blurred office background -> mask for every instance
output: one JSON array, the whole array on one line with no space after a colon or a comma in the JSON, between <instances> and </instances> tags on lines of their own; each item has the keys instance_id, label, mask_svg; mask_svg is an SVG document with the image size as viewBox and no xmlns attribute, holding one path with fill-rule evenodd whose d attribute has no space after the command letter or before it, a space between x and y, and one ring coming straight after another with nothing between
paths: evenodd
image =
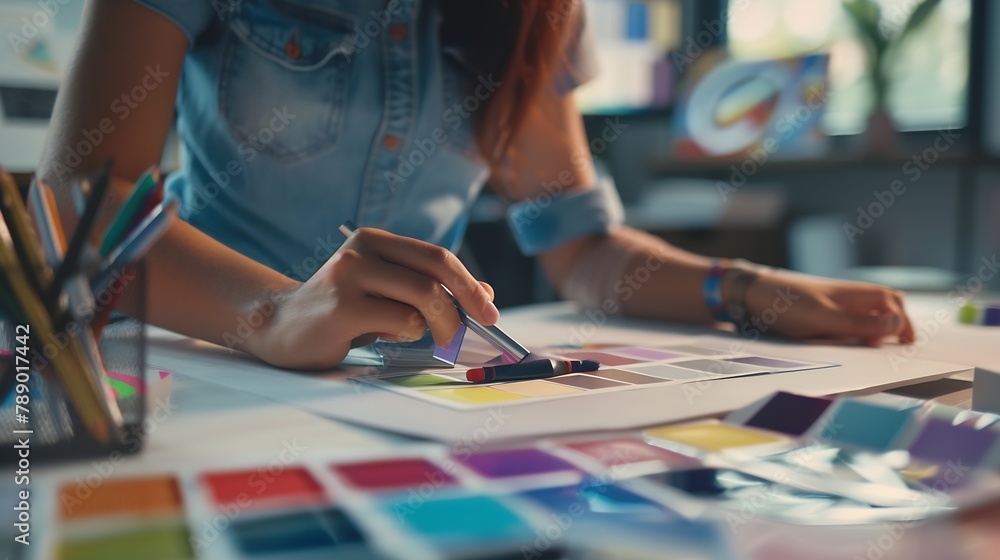
<instances>
[{"instance_id":1,"label":"blurred office background","mask_svg":"<svg viewBox=\"0 0 1000 560\"><path fill-rule=\"evenodd\" d=\"M876 30L885 41L894 42L918 9L914 28L885 54L881 84L871 78L872 46L848 8L863 17L866 4L827 0L585 0L597 44L602 75L576 92L600 167L613 176L627 208L629 223L659 234L676 245L705 254L749 259L818 274L883 282L908 289L964 292L979 274L983 258L991 262L1000 250L1000 90L1000 5L984 0L943 0L921 8L920 0L870 0L879 10ZM678 123L691 123L696 104L684 96L709 75L699 62L715 57L718 65L751 64L750 74L735 72L723 85L731 90L718 100L718 127L751 123L749 150L714 153L709 149L692 149ZM825 58L826 91L815 112L807 97L793 104L780 101L782 86L745 78L768 62L815 57ZM534 269L527 262L507 273L513 303L553 297L550 288L540 279L529 288L516 280ZM469 233L472 249L501 233L495 208L485 204L481 223ZM601 142L609 118L627 127L613 142ZM890 192L895 180L906 189L886 206L874 193ZM504 276L513 260L485 263L491 276ZM781 146L760 163L760 143L774 137ZM1000 290L1000 274L986 280L984 290ZM802 125L791 137L781 131Z\"/></svg>"},{"instance_id":2,"label":"blurred office background","mask_svg":"<svg viewBox=\"0 0 1000 560\"><path fill-rule=\"evenodd\" d=\"M963 290L1000 248L1000 114L1000 5L986 0L851 0L584 0L602 74L576 92L599 167L614 178L628 211L628 221L685 248L709 255L744 258L824 275L880 281L909 289ZM64 63L71 50L84 1L68 1L29 38L23 26L40 12L34 0L0 0L0 27L29 40L20 49L0 48L0 161L15 172L30 173L36 163ZM503 203L487 190L476 204L462 256L472 268L498 288L498 303L504 306L549 300L556 297L532 260L520 256L506 228ZM985 282L985 289L1000 290L1000 274ZM879 51L884 50L879 73L871 69Z\"/></svg>"}]
</instances>

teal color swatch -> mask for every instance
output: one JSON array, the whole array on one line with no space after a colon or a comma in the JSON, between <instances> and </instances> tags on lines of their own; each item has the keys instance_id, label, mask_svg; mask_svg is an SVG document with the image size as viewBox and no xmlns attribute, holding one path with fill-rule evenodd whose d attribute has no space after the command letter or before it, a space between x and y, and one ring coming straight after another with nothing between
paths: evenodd
<instances>
[{"instance_id":1,"label":"teal color swatch","mask_svg":"<svg viewBox=\"0 0 1000 560\"><path fill-rule=\"evenodd\" d=\"M835 408L828 420L822 420L822 429L819 437L822 441L859 447L874 451L887 451L913 415L915 408L896 409L858 400L843 400Z\"/></svg>"}]
</instances>

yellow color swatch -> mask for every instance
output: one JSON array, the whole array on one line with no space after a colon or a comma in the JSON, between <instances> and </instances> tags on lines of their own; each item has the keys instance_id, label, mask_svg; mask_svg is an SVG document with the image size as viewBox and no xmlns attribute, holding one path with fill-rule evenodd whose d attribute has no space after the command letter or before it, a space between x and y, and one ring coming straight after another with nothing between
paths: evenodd
<instances>
[{"instance_id":1,"label":"yellow color swatch","mask_svg":"<svg viewBox=\"0 0 1000 560\"><path fill-rule=\"evenodd\" d=\"M583 390L581 389L542 380L532 380L519 382L501 384L493 387L498 390L510 393L532 397L541 397L562 395L578 393Z\"/></svg>"},{"instance_id":2,"label":"yellow color swatch","mask_svg":"<svg viewBox=\"0 0 1000 560\"><path fill-rule=\"evenodd\" d=\"M490 403L523 399L527 397L498 390L491 387L462 387L464 388L446 389L434 389L421 391L425 394L452 401L465 404L486 404Z\"/></svg>"},{"instance_id":3,"label":"yellow color swatch","mask_svg":"<svg viewBox=\"0 0 1000 560\"><path fill-rule=\"evenodd\" d=\"M745 447L785 441L786 439L779 436L748 430L739 427L715 423L703 423L675 426L667 426L646 430L643 434L649 437L671 441L690 447L713 452L731 448Z\"/></svg>"}]
</instances>

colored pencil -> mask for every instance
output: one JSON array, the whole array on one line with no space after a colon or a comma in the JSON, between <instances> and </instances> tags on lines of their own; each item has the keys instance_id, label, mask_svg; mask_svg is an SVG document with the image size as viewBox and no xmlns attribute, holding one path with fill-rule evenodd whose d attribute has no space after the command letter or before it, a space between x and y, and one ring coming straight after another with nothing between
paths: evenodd
<instances>
[{"instance_id":1,"label":"colored pencil","mask_svg":"<svg viewBox=\"0 0 1000 560\"><path fill-rule=\"evenodd\" d=\"M58 267L55 272L52 286L47 294L46 301L51 303L57 299L64 283L69 276L75 273L81 256L87 243L111 180L111 164L109 160L98 172L92 185L90 197L79 220L62 262Z\"/></svg>"},{"instance_id":2,"label":"colored pencil","mask_svg":"<svg viewBox=\"0 0 1000 560\"><path fill-rule=\"evenodd\" d=\"M137 262L166 231L179 211L179 201L175 198L169 198L154 209L107 257L96 280L91 284L95 294L100 293L107 288L113 280L115 272L123 270L127 265Z\"/></svg>"},{"instance_id":3,"label":"colored pencil","mask_svg":"<svg viewBox=\"0 0 1000 560\"><path fill-rule=\"evenodd\" d=\"M52 271L47 264L34 229L29 220L27 210L23 202L19 191L11 176L4 170L0 168L0 212L6 220L7 226L18 257L25 267L25 271L34 289L40 293L47 289L52 279Z\"/></svg>"},{"instance_id":4,"label":"colored pencil","mask_svg":"<svg viewBox=\"0 0 1000 560\"><path fill-rule=\"evenodd\" d=\"M150 194L154 192L159 182L159 168L155 166L143 174L137 182L135 187L116 214L106 232L99 251L102 256L107 256L121 241L128 233L132 225L136 223L136 219L141 213Z\"/></svg>"},{"instance_id":5,"label":"colored pencil","mask_svg":"<svg viewBox=\"0 0 1000 560\"><path fill-rule=\"evenodd\" d=\"M121 423L121 415L115 416L107 401L103 386L92 372L88 372L77 340L69 336L68 343L58 338L55 325L39 294L32 290L22 268L17 261L7 227L0 229L0 273L9 287L21 311L31 326L33 339L39 343L36 347L43 348L50 345L58 350L51 357L53 369L67 395L90 433L100 442L108 443L115 427Z\"/></svg>"}]
</instances>

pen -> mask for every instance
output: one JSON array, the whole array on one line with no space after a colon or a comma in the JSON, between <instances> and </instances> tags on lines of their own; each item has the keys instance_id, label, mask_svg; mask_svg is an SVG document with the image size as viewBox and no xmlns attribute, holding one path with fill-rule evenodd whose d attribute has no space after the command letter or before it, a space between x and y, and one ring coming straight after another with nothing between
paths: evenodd
<instances>
[{"instance_id":1,"label":"pen","mask_svg":"<svg viewBox=\"0 0 1000 560\"><path fill-rule=\"evenodd\" d=\"M447 287L441 286L448 294L456 308L462 323L475 332L496 349L502 353L505 361L516 363L520 362L529 354L528 350L495 325L489 326L484 326L467 314ZM356 227L351 221L347 221L338 228L346 237L352 235Z\"/></svg>"},{"instance_id":2,"label":"pen","mask_svg":"<svg viewBox=\"0 0 1000 560\"><path fill-rule=\"evenodd\" d=\"M29 188L29 197L32 203L35 225L42 243L42 247L45 258L51 268L56 268L62 260L65 249L65 238L61 236L61 228L57 227L56 222L59 218L57 209L53 205L54 199L50 194L48 187L34 179Z\"/></svg>"},{"instance_id":3,"label":"pen","mask_svg":"<svg viewBox=\"0 0 1000 560\"><path fill-rule=\"evenodd\" d=\"M156 189L159 182L159 169L155 166L144 173L129 196L125 201L108 227L100 248L100 255L107 256L129 232L130 226L134 225L148 198Z\"/></svg>"},{"instance_id":4,"label":"pen","mask_svg":"<svg viewBox=\"0 0 1000 560\"><path fill-rule=\"evenodd\" d=\"M16 301L24 317L31 325L32 335L37 337L38 348L43 348L48 345L60 349L51 356L52 366L66 393L86 426L96 439L105 443L109 441L114 429L121 424L121 417L116 415L117 405L110 405L105 399L104 387L97 376L102 372L89 372L77 340L72 337L61 340L53 320L42 302L41 296L31 289L26 276L12 249L7 228L3 226L0 230L0 272L11 291L12 299Z\"/></svg>"},{"instance_id":5,"label":"pen","mask_svg":"<svg viewBox=\"0 0 1000 560\"><path fill-rule=\"evenodd\" d=\"M82 253L92 230L110 182L111 162L109 161L99 170L96 178L92 185L91 194L78 221L76 229L71 238L62 263L55 270L54 278L46 299L50 304L50 308L55 308L51 304L57 299L66 279L75 274ZM73 192L79 192L78 188L74 188Z\"/></svg>"},{"instance_id":6,"label":"pen","mask_svg":"<svg viewBox=\"0 0 1000 560\"><path fill-rule=\"evenodd\" d=\"M35 290L41 294L47 289L52 279L52 272L45 260L37 237L28 217L28 213L23 203L16 185L11 176L5 171L0 168L0 212L6 220L14 248L24 267L24 271Z\"/></svg>"},{"instance_id":7,"label":"pen","mask_svg":"<svg viewBox=\"0 0 1000 560\"><path fill-rule=\"evenodd\" d=\"M474 383L482 383L500 381L509 381L541 379L572 373L595 371L600 367L600 363L592 360L573 360L541 359L526 361L514 364L508 364L469 369L466 373L467 380Z\"/></svg>"},{"instance_id":8,"label":"pen","mask_svg":"<svg viewBox=\"0 0 1000 560\"><path fill-rule=\"evenodd\" d=\"M116 247L111 252L106 258L98 276L91 284L95 296L101 293L110 286L115 277L114 273L139 260L167 230L178 212L179 203L176 198L171 197L159 205Z\"/></svg>"}]
</instances>

